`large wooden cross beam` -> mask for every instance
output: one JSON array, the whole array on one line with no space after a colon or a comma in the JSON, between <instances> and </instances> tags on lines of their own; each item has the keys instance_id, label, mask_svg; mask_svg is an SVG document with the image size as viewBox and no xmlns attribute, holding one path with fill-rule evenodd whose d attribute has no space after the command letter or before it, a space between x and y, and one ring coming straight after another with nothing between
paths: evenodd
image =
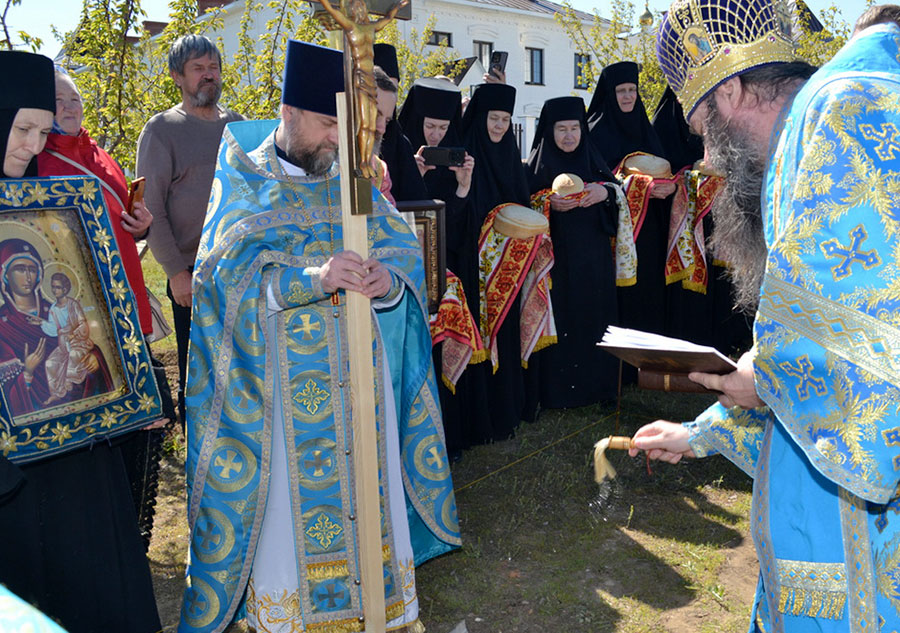
<instances>
[{"instance_id":1,"label":"large wooden cross beam","mask_svg":"<svg viewBox=\"0 0 900 633\"><path fill-rule=\"evenodd\" d=\"M340 159L343 248L358 253L364 260L368 258L367 215L372 212L372 160L377 112L377 95L373 72L375 33L389 23L409 1L403 0L385 9L368 6L365 0L343 0L339 11L327 0L312 3L324 7L324 13L333 23L323 20L327 28L343 30L345 92L337 95L337 111L340 130L339 153ZM355 495L353 502L358 523L361 590L366 633L385 633L386 624L379 487L379 455L375 411L375 382L372 349L373 338L370 300L360 293L347 292L347 303L353 443ZM384 14L380 19L369 20L370 12ZM390 507L386 499L385 512Z\"/></svg>"}]
</instances>

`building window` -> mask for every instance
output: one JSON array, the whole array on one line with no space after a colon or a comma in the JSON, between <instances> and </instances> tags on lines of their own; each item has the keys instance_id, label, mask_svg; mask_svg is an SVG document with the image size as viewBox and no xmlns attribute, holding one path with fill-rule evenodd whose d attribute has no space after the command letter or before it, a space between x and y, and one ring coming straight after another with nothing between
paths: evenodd
<instances>
[{"instance_id":1,"label":"building window","mask_svg":"<svg viewBox=\"0 0 900 633\"><path fill-rule=\"evenodd\" d=\"M490 66L490 60L493 49L493 42L477 41L473 41L474 49L474 55L477 56L484 68L489 72Z\"/></svg>"},{"instance_id":2,"label":"building window","mask_svg":"<svg viewBox=\"0 0 900 633\"><path fill-rule=\"evenodd\" d=\"M590 55L575 53L574 58L574 88L579 89L588 89L587 81L584 75L586 70L590 63Z\"/></svg>"},{"instance_id":3,"label":"building window","mask_svg":"<svg viewBox=\"0 0 900 633\"><path fill-rule=\"evenodd\" d=\"M543 49L533 48L526 48L526 55L528 62L528 68L529 72L526 84L544 85L544 60Z\"/></svg>"},{"instance_id":4,"label":"building window","mask_svg":"<svg viewBox=\"0 0 900 633\"><path fill-rule=\"evenodd\" d=\"M452 47L452 34L448 32L432 31L426 44L432 45Z\"/></svg>"}]
</instances>

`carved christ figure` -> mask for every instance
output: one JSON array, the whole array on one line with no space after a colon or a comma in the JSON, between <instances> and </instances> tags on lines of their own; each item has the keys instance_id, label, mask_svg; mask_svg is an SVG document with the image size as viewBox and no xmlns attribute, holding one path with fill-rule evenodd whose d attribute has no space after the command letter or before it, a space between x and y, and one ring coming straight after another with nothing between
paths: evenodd
<instances>
[{"instance_id":1,"label":"carved christ figure","mask_svg":"<svg viewBox=\"0 0 900 633\"><path fill-rule=\"evenodd\" d=\"M353 80L355 88L355 97L353 101L356 108L357 123L358 169L362 178L371 179L376 175L371 163L376 133L377 105L377 92L373 74L374 62L373 46L376 32L385 27L409 0L400 0L389 10L385 16L376 21L370 21L368 14L368 8L364 0L347 0L345 5L348 15L337 9L327 0L319 0L326 10L343 30L349 43L353 67Z\"/></svg>"}]
</instances>

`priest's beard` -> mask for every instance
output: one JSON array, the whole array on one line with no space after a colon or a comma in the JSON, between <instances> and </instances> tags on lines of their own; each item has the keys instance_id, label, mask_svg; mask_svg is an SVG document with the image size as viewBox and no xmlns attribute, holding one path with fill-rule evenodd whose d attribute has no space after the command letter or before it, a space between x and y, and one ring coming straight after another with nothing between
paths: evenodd
<instances>
[{"instance_id":1,"label":"priest's beard","mask_svg":"<svg viewBox=\"0 0 900 633\"><path fill-rule=\"evenodd\" d=\"M305 171L307 175L314 177L323 177L331 167L337 157L337 147L325 139L315 146L311 146L298 128L293 130L287 130L285 152L292 163Z\"/></svg>"},{"instance_id":2,"label":"priest's beard","mask_svg":"<svg viewBox=\"0 0 900 633\"><path fill-rule=\"evenodd\" d=\"M714 98L709 98L704 140L711 166L726 175L724 187L713 202L714 227L710 242L715 256L731 263L730 274L733 283L736 308L751 314L757 309L767 255L761 209L761 194L765 173L765 158L744 127L724 119L717 109Z\"/></svg>"}]
</instances>

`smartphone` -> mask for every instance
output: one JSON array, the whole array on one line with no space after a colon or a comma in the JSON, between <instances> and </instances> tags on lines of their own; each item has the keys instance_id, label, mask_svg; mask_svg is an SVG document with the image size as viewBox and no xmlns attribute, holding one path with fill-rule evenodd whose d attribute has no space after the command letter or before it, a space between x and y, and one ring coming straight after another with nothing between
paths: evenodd
<instances>
[{"instance_id":1,"label":"smartphone","mask_svg":"<svg viewBox=\"0 0 900 633\"><path fill-rule=\"evenodd\" d=\"M459 147L451 147L425 146L422 151L422 155L426 165L441 166L463 166L465 159L465 148Z\"/></svg>"},{"instance_id":2,"label":"smartphone","mask_svg":"<svg viewBox=\"0 0 900 633\"><path fill-rule=\"evenodd\" d=\"M135 179L130 183L128 200L125 212L129 215L133 215L133 209L134 203L143 201L145 182L145 177L140 177Z\"/></svg>"},{"instance_id":3,"label":"smartphone","mask_svg":"<svg viewBox=\"0 0 900 633\"><path fill-rule=\"evenodd\" d=\"M491 54L489 71L500 79L500 74L504 73L508 58L508 52L504 51L493 51Z\"/></svg>"}]
</instances>

